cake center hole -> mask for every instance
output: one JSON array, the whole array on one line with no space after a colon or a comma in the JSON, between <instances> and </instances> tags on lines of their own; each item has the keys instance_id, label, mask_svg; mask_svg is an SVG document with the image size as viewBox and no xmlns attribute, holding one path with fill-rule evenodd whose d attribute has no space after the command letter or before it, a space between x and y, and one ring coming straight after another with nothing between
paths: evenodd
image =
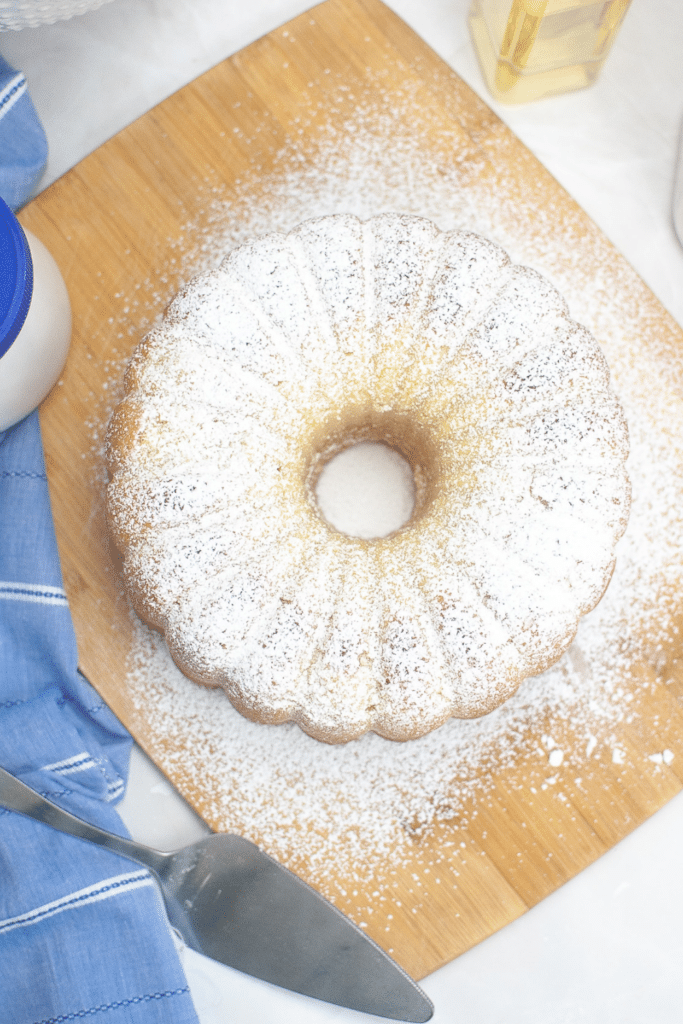
<instances>
[{"instance_id":1,"label":"cake center hole","mask_svg":"<svg viewBox=\"0 0 683 1024\"><path fill-rule=\"evenodd\" d=\"M340 532L350 536L365 539L376 539L389 535L404 526L410 520L415 504L415 484L412 470L408 462L400 453L380 442L359 442L336 455L323 467L314 488L319 509L326 521Z\"/></svg>"}]
</instances>

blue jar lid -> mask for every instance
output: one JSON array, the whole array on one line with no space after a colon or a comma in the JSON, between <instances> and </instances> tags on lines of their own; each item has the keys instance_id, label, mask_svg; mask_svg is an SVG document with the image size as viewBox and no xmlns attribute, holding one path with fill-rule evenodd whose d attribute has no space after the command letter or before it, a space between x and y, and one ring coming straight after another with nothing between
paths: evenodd
<instances>
[{"instance_id":1,"label":"blue jar lid","mask_svg":"<svg viewBox=\"0 0 683 1024\"><path fill-rule=\"evenodd\" d=\"M18 221L6 203L0 197L0 358L7 352L19 333L25 321L31 301L33 286L33 269L30 251L26 237Z\"/></svg>"}]
</instances>

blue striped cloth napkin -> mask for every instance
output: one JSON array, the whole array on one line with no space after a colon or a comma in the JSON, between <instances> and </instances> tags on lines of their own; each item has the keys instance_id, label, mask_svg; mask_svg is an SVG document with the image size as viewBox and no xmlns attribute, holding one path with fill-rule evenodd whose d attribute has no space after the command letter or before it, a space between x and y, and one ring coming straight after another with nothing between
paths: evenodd
<instances>
[{"instance_id":1,"label":"blue striped cloth napkin","mask_svg":"<svg viewBox=\"0 0 683 1024\"><path fill-rule=\"evenodd\" d=\"M13 812L0 810L0 1020L5 1024L56 1024L84 1020L112 1024L198 1024L195 1011L157 888L149 874L124 858L53 830ZM37 411L0 436L0 764L39 792L76 815L125 836L126 831L113 806L125 789L131 741L126 731L78 671L75 637L60 571L43 458Z\"/></svg>"},{"instance_id":2,"label":"blue striped cloth napkin","mask_svg":"<svg viewBox=\"0 0 683 1024\"><path fill-rule=\"evenodd\" d=\"M14 70L0 55L0 195L11 209L16 210L29 198L45 170L48 152L47 140L27 90L27 82L23 72Z\"/></svg>"},{"instance_id":3,"label":"blue striped cloth napkin","mask_svg":"<svg viewBox=\"0 0 683 1024\"><path fill-rule=\"evenodd\" d=\"M151 876L132 862L0 808L0 1024L59 1024L86 1019L109 1024L198 1024L191 997L157 888ZM48 492L37 411L0 436L0 765L73 814L125 836L127 832L113 806L125 790L131 742L129 735L78 670L75 636L62 581ZM45 136L27 92L25 77L0 59L0 195L15 209L29 197L44 170L48 150Z\"/></svg>"}]
</instances>

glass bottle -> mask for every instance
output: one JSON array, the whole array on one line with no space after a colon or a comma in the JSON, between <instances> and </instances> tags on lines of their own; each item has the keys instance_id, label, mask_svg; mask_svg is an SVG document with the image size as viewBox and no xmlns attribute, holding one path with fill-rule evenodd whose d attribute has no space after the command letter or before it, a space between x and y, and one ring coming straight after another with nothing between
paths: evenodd
<instances>
[{"instance_id":1,"label":"glass bottle","mask_svg":"<svg viewBox=\"0 0 683 1024\"><path fill-rule=\"evenodd\" d=\"M486 83L495 98L504 103L521 103L558 93L584 88L595 81L632 0L498 0L473 0L469 16L470 30Z\"/></svg>"}]
</instances>

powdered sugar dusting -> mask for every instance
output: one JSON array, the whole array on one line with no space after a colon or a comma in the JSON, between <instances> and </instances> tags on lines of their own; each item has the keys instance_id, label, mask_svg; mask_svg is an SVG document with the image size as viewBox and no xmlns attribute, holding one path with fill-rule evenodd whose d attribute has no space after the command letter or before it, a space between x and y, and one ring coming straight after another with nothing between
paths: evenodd
<instances>
[{"instance_id":1,"label":"powdered sugar dusting","mask_svg":"<svg viewBox=\"0 0 683 1024\"><path fill-rule=\"evenodd\" d=\"M343 127L322 124L313 155L302 161L296 148L281 153L271 174L246 180L224 201L209 181L204 216L186 229L182 254L185 277L214 266L233 245L267 230L288 230L313 216L349 212L364 218L389 209L431 217L441 229L471 229L502 244L515 262L533 266L552 279L567 299L572 317L586 325L602 343L629 426L631 450L628 468L634 492L629 526L618 547L614 578L598 607L582 620L576 639L560 662L541 676L528 679L511 699L482 720L451 720L427 737L398 745L372 734L341 747L324 746L291 725L255 725L238 715L220 692L199 688L177 672L159 635L138 626L138 643L128 677L129 694L156 762L202 797L201 811L213 826L249 835L289 865L306 864L308 875L333 896L338 877L377 878L414 857L414 836L471 815L472 800L483 806L495 778L514 767L518 785L560 791L576 779L630 757L620 737L637 718L643 663L652 666L650 678L667 671L677 634L676 617L683 578L683 406L680 398L681 358L659 331L648 331L648 311L638 279L598 241L586 260L585 223L543 208L499 176L494 195L483 158L463 134L435 140L411 129L426 122L408 94L369 108L356 96L357 110ZM538 748L542 732L564 753L561 764L548 763L548 749ZM651 751L665 751L675 766L673 740L658 744L653 740ZM649 770L663 772L667 762L647 762Z\"/></svg>"},{"instance_id":2,"label":"powdered sugar dusting","mask_svg":"<svg viewBox=\"0 0 683 1024\"><path fill-rule=\"evenodd\" d=\"M134 357L125 399L113 417L108 515L124 557L124 574L142 617L163 631L175 661L192 679L223 688L237 708L260 722L294 721L316 738L347 742L371 729L390 739L415 739L454 716L470 718L490 711L516 690L521 680L552 665L574 636L579 616L594 606L613 572L614 546L626 526L630 495L623 463L628 451L626 429L601 351L590 335L569 319L561 296L536 271L511 266L502 250L472 233L440 232L425 218L386 213L362 222L349 216L314 219L288 235L272 234L237 248L218 267L189 284ZM414 523L373 543L335 533L316 511L308 480L329 451L364 436L396 444L427 482ZM324 559L327 569L320 589L309 586Z\"/></svg>"}]
</instances>

